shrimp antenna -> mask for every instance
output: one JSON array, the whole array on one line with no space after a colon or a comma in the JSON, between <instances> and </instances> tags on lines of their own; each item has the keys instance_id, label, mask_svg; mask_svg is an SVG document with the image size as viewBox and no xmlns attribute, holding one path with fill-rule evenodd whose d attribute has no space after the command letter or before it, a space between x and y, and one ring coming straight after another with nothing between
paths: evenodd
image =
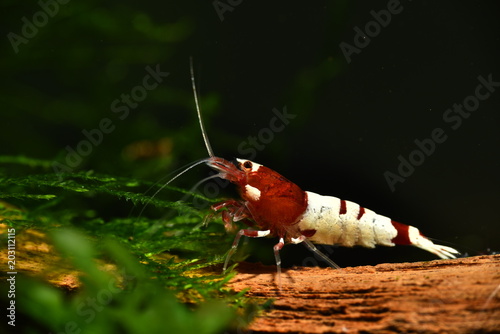
<instances>
[{"instance_id":1,"label":"shrimp antenna","mask_svg":"<svg viewBox=\"0 0 500 334\"><path fill-rule=\"evenodd\" d=\"M194 73L193 59L190 56L190 70L192 87L194 95L195 104L199 122L202 134L208 153L210 157L214 157L214 154L212 149L204 126L199 105L198 97L195 80Z\"/></svg>"}]
</instances>

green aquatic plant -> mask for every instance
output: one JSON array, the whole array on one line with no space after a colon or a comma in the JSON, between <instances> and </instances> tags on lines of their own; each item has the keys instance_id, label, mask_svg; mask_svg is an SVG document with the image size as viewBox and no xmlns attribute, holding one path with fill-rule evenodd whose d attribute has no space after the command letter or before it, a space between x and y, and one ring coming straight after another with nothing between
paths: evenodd
<instances>
[{"instance_id":1,"label":"green aquatic plant","mask_svg":"<svg viewBox=\"0 0 500 334\"><path fill-rule=\"evenodd\" d=\"M49 172L50 165L47 161L18 157L0 157L0 218L6 229L16 229L18 265L16 297L16 331L61 333L96 332L147 333L156 332L189 333L217 333L243 323L240 319L251 319L248 314L256 314L255 309L261 308L255 303L225 286L234 274L230 270L223 273L220 266L231 237L226 235L223 224L215 222L205 227L200 226L207 212L193 207L188 200L182 201L178 197L193 196L208 202L215 200L174 187L164 187L174 200L153 195L164 185L136 179L99 174L89 171L58 175ZM44 236L60 258L57 262L43 254L26 254L25 244L34 243L41 247L41 241L29 239L33 231ZM23 271L21 262L32 258L51 269ZM58 272L67 280L74 276L77 283L69 286L60 278L47 283L47 272Z\"/></svg>"}]
</instances>

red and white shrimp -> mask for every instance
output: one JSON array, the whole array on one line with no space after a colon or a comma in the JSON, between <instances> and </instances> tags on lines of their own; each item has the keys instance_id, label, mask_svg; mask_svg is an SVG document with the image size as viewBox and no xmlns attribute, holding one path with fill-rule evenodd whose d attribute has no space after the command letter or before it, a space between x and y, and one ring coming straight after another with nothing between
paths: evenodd
<instances>
[{"instance_id":1,"label":"red and white shrimp","mask_svg":"<svg viewBox=\"0 0 500 334\"><path fill-rule=\"evenodd\" d=\"M226 258L224 266L225 270L238 245L241 236L254 237L276 236L280 240L273 248L279 275L281 262L279 252L286 242L297 244L303 243L333 267L339 268L334 262L316 248L313 243L348 247L359 246L373 248L377 245L387 246L404 245L412 245L430 252L443 259L455 258L460 253L453 248L436 244L421 234L417 228L400 223L378 214L355 203L330 196L324 196L304 190L275 171L269 168L249 160L238 159L236 164L214 155L204 129L197 97L193 71L191 65L191 76L197 112L205 144L210 157L204 160L208 166L219 173L215 175L236 185L241 199L230 199L212 206L212 210L220 212L227 229L231 229L234 222L245 220L258 229L241 229L237 234L231 249Z\"/></svg>"}]
</instances>

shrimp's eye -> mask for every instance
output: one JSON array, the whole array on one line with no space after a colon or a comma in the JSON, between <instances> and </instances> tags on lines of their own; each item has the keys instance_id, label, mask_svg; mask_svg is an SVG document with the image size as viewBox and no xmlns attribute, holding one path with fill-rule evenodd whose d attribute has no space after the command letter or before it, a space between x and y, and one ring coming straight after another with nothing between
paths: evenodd
<instances>
[{"instance_id":1,"label":"shrimp's eye","mask_svg":"<svg viewBox=\"0 0 500 334\"><path fill-rule=\"evenodd\" d=\"M247 169L251 169L252 167L252 162L248 161L246 161L243 163L243 167Z\"/></svg>"}]
</instances>

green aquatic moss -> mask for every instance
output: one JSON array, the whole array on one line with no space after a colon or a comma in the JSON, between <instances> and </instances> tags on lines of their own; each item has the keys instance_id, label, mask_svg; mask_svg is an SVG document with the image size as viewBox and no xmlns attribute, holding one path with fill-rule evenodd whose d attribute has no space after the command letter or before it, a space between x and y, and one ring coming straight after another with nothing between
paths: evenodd
<instances>
[{"instance_id":1,"label":"green aquatic moss","mask_svg":"<svg viewBox=\"0 0 500 334\"><path fill-rule=\"evenodd\" d=\"M241 316L248 322L258 305L225 287L232 275L231 270L222 273L221 264L233 236L227 236L222 223L216 221L206 226L201 226L207 211L194 208L188 200L182 201L179 197L190 198L194 196L209 202L215 200L181 189L130 178L104 175L90 171L58 175L47 172L51 165L45 161L20 157L0 157L0 219L11 228L15 228L17 237L33 229L48 235L63 259L79 272L82 287L70 293L61 288L30 278L21 271L18 276L18 310L19 328L33 332L63 332L67 331L141 333L161 332L182 333L217 333L243 323ZM95 260L113 265L113 270L105 271ZM161 188L175 200L160 197L156 191Z\"/></svg>"}]
</instances>

